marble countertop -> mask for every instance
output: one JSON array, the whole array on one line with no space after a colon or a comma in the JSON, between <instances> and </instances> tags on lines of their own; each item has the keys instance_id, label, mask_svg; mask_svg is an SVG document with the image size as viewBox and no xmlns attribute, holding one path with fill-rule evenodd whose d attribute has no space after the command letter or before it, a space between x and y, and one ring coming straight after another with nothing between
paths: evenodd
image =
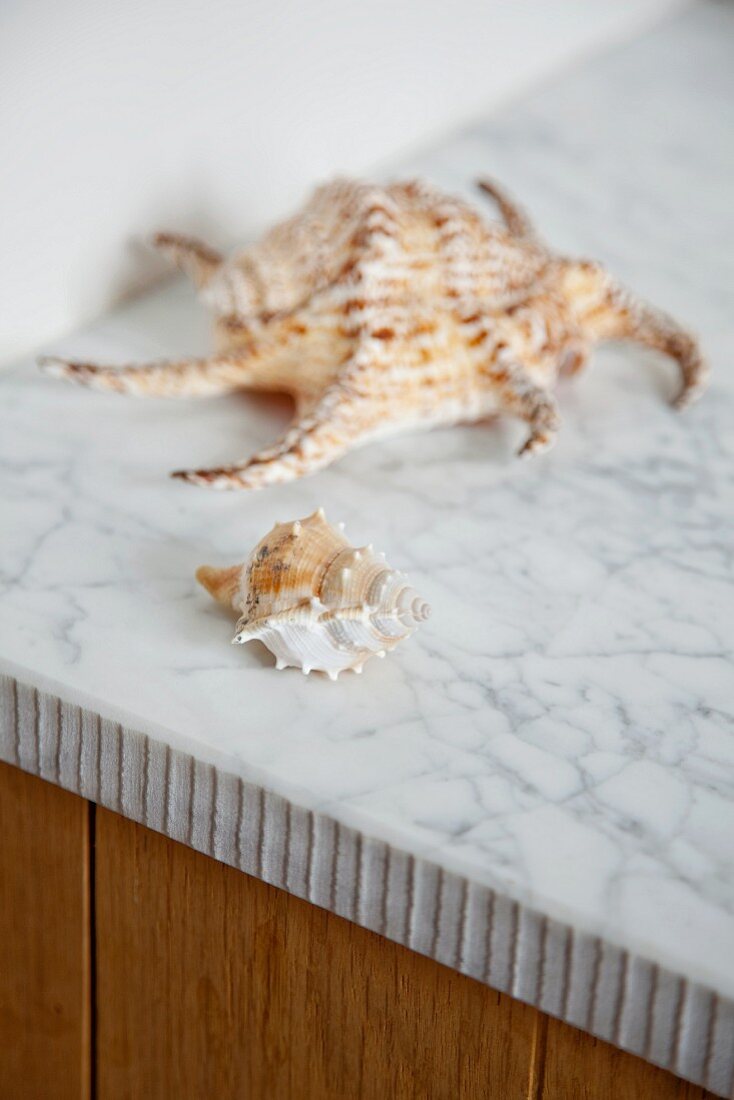
<instances>
[{"instance_id":1,"label":"marble countertop","mask_svg":"<svg viewBox=\"0 0 734 1100\"><path fill-rule=\"evenodd\" d=\"M734 73L730 53L734 9L701 5L557 79L536 94L398 167L460 192L480 173L493 174L523 201L548 240L561 251L597 257L634 288L697 330L714 367L711 392L681 417L666 406L676 373L671 364L632 347L600 350L587 374L559 390L564 425L555 451L527 463L512 457L524 429L511 421L400 438L356 452L311 479L256 494L216 494L167 480L167 470L245 455L274 438L288 417L285 404L246 396L198 401L139 401L85 391L43 377L26 361L0 378L0 669L101 713L444 868L729 996L734 996L734 588L734 368L732 364L734 261ZM232 622L193 581L197 565L240 561L275 521L303 516L321 504L357 543L373 541L433 605L431 620L390 656L338 681L276 670L260 646L231 647ZM116 362L207 350L207 324L187 287L176 282L46 350Z\"/></svg>"}]
</instances>

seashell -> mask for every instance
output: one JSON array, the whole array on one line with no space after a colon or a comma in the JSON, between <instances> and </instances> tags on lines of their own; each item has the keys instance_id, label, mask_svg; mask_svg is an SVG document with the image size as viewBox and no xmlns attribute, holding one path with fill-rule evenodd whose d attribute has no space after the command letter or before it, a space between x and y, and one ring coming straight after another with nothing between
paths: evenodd
<instances>
[{"instance_id":1,"label":"seashell","mask_svg":"<svg viewBox=\"0 0 734 1100\"><path fill-rule=\"evenodd\" d=\"M216 316L217 353L210 357L114 368L56 358L42 362L47 372L98 388L150 395L205 395L244 389L280 391L294 395L297 413L291 427L274 446L229 467L179 471L174 476L206 487L257 489L315 472L356 446L396 432L512 414L526 423L528 434L520 453L538 452L552 445L560 423L552 391L559 374L577 372L587 363L592 346L602 340L632 340L662 352L677 361L682 383L674 403L680 408L702 393L708 373L695 339L673 320L634 297L596 263L557 256L538 241L526 216L494 183L479 184L497 204L504 224L485 222L468 203L415 180L380 186L338 179L318 189L299 214L269 231L259 243L227 259L195 239L160 233L154 242L193 279Z\"/></svg>"},{"instance_id":2,"label":"seashell","mask_svg":"<svg viewBox=\"0 0 734 1100\"><path fill-rule=\"evenodd\" d=\"M299 667L304 673L324 671L334 680L344 668L360 672L369 656L382 657L430 615L430 609L399 572L389 567L371 545L355 549L341 531L327 522L322 508L306 518L278 524L258 543L244 564L222 569L202 565L195 576L214 598L240 613L233 642L238 644L259 638L276 657L276 668Z\"/></svg>"}]
</instances>

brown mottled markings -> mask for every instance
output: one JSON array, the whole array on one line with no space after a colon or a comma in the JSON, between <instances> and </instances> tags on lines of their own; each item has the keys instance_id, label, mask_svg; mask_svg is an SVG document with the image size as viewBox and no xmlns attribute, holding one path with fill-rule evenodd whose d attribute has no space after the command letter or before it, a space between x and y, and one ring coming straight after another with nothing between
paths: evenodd
<instances>
[{"instance_id":1,"label":"brown mottled markings","mask_svg":"<svg viewBox=\"0 0 734 1100\"><path fill-rule=\"evenodd\" d=\"M367 300L364 298L352 298L344 301L340 307L340 311L347 315L352 312L364 310L367 304Z\"/></svg>"},{"instance_id":2,"label":"brown mottled markings","mask_svg":"<svg viewBox=\"0 0 734 1100\"><path fill-rule=\"evenodd\" d=\"M487 365L481 368L481 372L487 377L499 385L503 385L509 382L510 378L510 374L508 370L497 366Z\"/></svg>"},{"instance_id":3,"label":"brown mottled markings","mask_svg":"<svg viewBox=\"0 0 734 1100\"><path fill-rule=\"evenodd\" d=\"M358 266L359 260L358 256L353 256L344 264L339 274L337 281L344 281L353 273Z\"/></svg>"}]
</instances>

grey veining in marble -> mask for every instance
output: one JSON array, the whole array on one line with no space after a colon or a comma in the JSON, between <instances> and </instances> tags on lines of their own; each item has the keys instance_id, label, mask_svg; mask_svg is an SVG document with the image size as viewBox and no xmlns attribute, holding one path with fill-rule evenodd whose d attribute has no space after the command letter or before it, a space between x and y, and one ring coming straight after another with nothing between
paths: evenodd
<instances>
[{"instance_id":1,"label":"grey veining in marble","mask_svg":"<svg viewBox=\"0 0 734 1100\"><path fill-rule=\"evenodd\" d=\"M699 406L678 417L664 404L674 379L673 366L633 347L602 351L586 376L560 389L564 428L555 451L527 464L512 457L523 428L510 422L401 438L356 452L312 479L255 495L216 495L167 481L167 470L247 454L274 436L288 413L282 405L248 397L172 403L126 400L42 380L26 362L2 379L0 422L0 660L14 672L265 787L511 899L727 996L734 995L733 477L734 69L731 60L734 9L700 5L636 41L595 60L405 166L456 190L481 172L495 174L522 199L554 246L601 259L630 285L698 330L715 369L712 390ZM235 561L277 520L302 516L320 504L358 541L374 541L434 605L431 621L390 657L338 682L275 671L264 649L230 647L231 622L192 581L197 564ZM115 362L206 349L206 328L186 287L175 285L115 314L54 350Z\"/></svg>"}]
</instances>

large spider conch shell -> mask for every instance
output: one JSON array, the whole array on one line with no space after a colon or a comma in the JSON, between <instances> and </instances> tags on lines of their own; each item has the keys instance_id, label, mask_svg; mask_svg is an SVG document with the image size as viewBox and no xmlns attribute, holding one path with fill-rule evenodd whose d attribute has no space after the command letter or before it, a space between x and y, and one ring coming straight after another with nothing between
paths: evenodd
<instances>
[{"instance_id":1,"label":"large spider conch shell","mask_svg":"<svg viewBox=\"0 0 734 1100\"><path fill-rule=\"evenodd\" d=\"M327 523L322 508L307 518L277 525L260 541L244 564L222 569L204 566L197 570L197 579L216 599L240 613L233 642L240 643L259 638L276 657L276 668L299 667L303 672L324 671L334 680L344 668L361 672L365 661L372 655L383 656L428 617L431 609L408 584L405 577L385 563L384 555L375 553L372 547L354 548L341 531Z\"/></svg>"},{"instance_id":2,"label":"large spider conch shell","mask_svg":"<svg viewBox=\"0 0 734 1100\"><path fill-rule=\"evenodd\" d=\"M501 413L521 418L529 430L519 453L529 455L552 446L561 421L553 390L560 375L582 370L595 343L606 340L634 340L676 359L682 382L674 403L681 408L703 392L708 372L696 339L673 320L632 295L597 264L555 255L539 242L525 214L493 182L480 184L496 203L504 224L486 222L469 204L416 180L382 186L338 179L318 189L300 213L266 233L261 241L227 259L197 240L165 233L155 243L192 277L216 315L217 353L204 359L189 358L115 368L90 362L52 358L41 361L46 372L97 388L137 394L195 396L248 389L290 393L296 401L296 418L280 440L239 463L212 468L178 470L174 477L217 489L260 489L317 472L352 449L392 433L451 424L484 421Z\"/></svg>"}]
</instances>

